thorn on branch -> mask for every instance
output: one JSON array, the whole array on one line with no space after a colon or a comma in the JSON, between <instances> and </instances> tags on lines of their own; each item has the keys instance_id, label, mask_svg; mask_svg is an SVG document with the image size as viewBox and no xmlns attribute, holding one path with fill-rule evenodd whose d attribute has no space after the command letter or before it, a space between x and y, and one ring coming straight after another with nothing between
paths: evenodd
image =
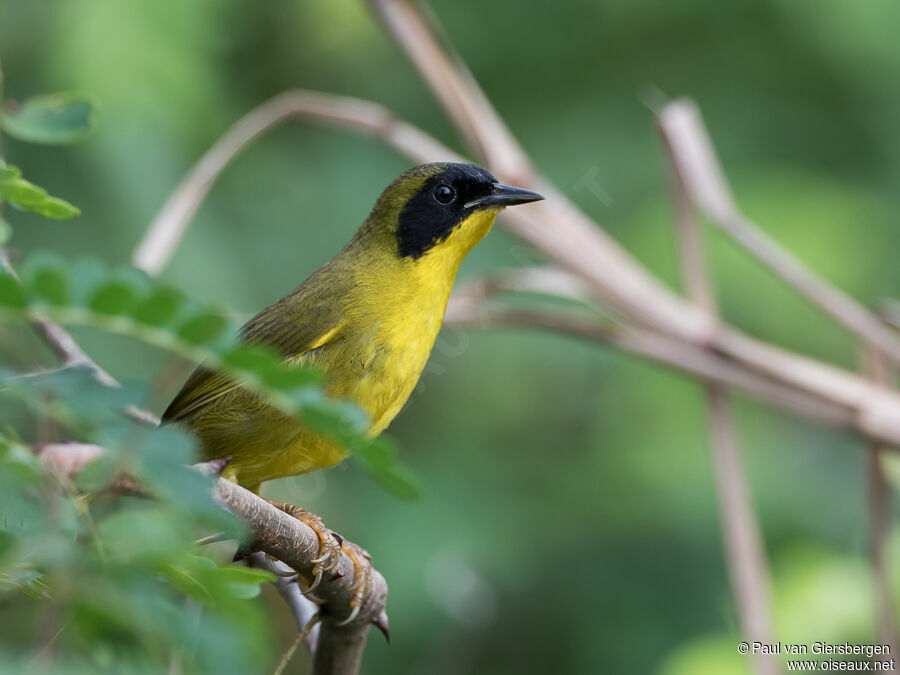
<instances>
[{"instance_id":1,"label":"thorn on branch","mask_svg":"<svg viewBox=\"0 0 900 675\"><path fill-rule=\"evenodd\" d=\"M387 643L390 644L390 639L389 620L386 612L382 611L377 618L373 620L373 624L379 629L384 636Z\"/></svg>"}]
</instances>

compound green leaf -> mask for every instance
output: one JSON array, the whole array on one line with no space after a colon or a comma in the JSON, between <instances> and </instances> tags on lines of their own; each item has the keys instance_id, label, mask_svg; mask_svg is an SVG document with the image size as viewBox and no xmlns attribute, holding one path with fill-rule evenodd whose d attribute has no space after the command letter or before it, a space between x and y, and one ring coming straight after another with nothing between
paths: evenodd
<instances>
[{"instance_id":1,"label":"compound green leaf","mask_svg":"<svg viewBox=\"0 0 900 675\"><path fill-rule=\"evenodd\" d=\"M80 141L88 135L93 129L97 107L93 101L86 97L67 93L58 93L32 97L24 101L15 109L4 114L3 127L10 136L23 141L44 144L69 144Z\"/></svg>"}]
</instances>

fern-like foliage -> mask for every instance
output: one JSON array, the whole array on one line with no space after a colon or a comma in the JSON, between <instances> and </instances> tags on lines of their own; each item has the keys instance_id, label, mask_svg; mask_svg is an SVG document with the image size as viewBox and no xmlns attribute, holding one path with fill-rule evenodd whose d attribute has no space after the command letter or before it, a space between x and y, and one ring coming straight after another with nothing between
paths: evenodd
<instances>
[{"instance_id":1,"label":"fern-like foliage","mask_svg":"<svg viewBox=\"0 0 900 675\"><path fill-rule=\"evenodd\" d=\"M330 398L323 392L321 374L310 367L288 366L276 353L264 347L243 345L238 342L235 322L223 309L191 301L177 289L159 283L134 268L111 269L96 260L85 259L70 265L53 253L36 253L26 260L19 275L0 273L0 310L9 315L50 317L62 323L77 324L131 337L227 372L247 387L266 397L276 406L345 446L359 459L375 479L399 496L415 497L420 489L411 473L398 462L396 451L386 439L366 439L367 418L355 404Z\"/></svg>"}]
</instances>

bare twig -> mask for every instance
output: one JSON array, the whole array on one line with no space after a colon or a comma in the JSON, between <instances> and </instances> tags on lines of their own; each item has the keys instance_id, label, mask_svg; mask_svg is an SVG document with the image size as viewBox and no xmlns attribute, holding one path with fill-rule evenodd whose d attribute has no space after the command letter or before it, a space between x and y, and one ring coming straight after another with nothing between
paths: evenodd
<instances>
[{"instance_id":1,"label":"bare twig","mask_svg":"<svg viewBox=\"0 0 900 675\"><path fill-rule=\"evenodd\" d=\"M699 341L704 339L702 315L658 281L562 193L535 172L532 163L462 62L439 37L437 23L421 16L421 4L408 0L370 0L370 4L443 105L462 136L470 141L470 147L501 179L536 189L546 196L546 200L524 209L513 209L504 215L503 222L508 229L565 269L584 280L605 303L621 311L635 322Z\"/></svg>"},{"instance_id":2,"label":"bare twig","mask_svg":"<svg viewBox=\"0 0 900 675\"><path fill-rule=\"evenodd\" d=\"M853 431L856 418L852 409L830 403L762 377L708 351L649 330L603 323L595 319L565 313L496 307L467 296L458 297L454 296L449 304L444 325L470 326L484 329L501 326L533 328L571 336L594 342L604 343L697 378L739 388L754 396L818 422Z\"/></svg>"},{"instance_id":3,"label":"bare twig","mask_svg":"<svg viewBox=\"0 0 900 675\"><path fill-rule=\"evenodd\" d=\"M295 639L283 656L275 670L273 671L273 675L282 675L282 674L295 653L298 646L303 642L309 642L307 638L311 634L313 629L317 627L319 619L317 615L313 615L304 626L300 628Z\"/></svg>"},{"instance_id":4,"label":"bare twig","mask_svg":"<svg viewBox=\"0 0 900 675\"><path fill-rule=\"evenodd\" d=\"M187 228L218 176L248 145L261 135L290 119L307 119L345 128L381 139L402 153L423 162L438 158L448 161L461 161L457 154L417 128L398 119L384 107L364 100L294 89L275 96L252 110L227 131L199 161L171 195L146 232L135 250L132 263L152 276L158 275L173 255Z\"/></svg>"},{"instance_id":5,"label":"bare twig","mask_svg":"<svg viewBox=\"0 0 900 675\"><path fill-rule=\"evenodd\" d=\"M518 268L511 268L496 274L467 282L456 287L451 300L454 304L477 303L495 294L502 292L531 292L554 298L571 300L583 303L589 307L594 308L594 300L583 281L562 269L551 265Z\"/></svg>"},{"instance_id":6,"label":"bare twig","mask_svg":"<svg viewBox=\"0 0 900 675\"><path fill-rule=\"evenodd\" d=\"M319 609L315 604L304 596L297 582L297 575L295 571L287 568L270 559L262 552L255 552L250 554L248 561L255 567L269 571L277 575L274 584L276 589L288 606L297 623L297 628L303 635L303 641L310 655L314 653L315 644L318 638L318 624L309 625Z\"/></svg>"},{"instance_id":7,"label":"bare twig","mask_svg":"<svg viewBox=\"0 0 900 675\"><path fill-rule=\"evenodd\" d=\"M900 362L900 340L871 312L850 296L821 278L741 214L726 181L697 107L692 101L678 100L667 105L660 111L658 119L675 164L693 202L707 214L712 221L783 280L853 333L884 351L895 362Z\"/></svg>"},{"instance_id":8,"label":"bare twig","mask_svg":"<svg viewBox=\"0 0 900 675\"><path fill-rule=\"evenodd\" d=\"M716 485L726 552L726 561L741 627L747 639L771 644L772 631L769 606L771 583L764 547L741 464L731 408L726 391L713 385L709 391L710 420ZM778 667L773 655L756 654L755 659L757 672L767 675L778 673Z\"/></svg>"},{"instance_id":9,"label":"bare twig","mask_svg":"<svg viewBox=\"0 0 900 675\"><path fill-rule=\"evenodd\" d=\"M894 606L887 543L890 527L890 496L889 487L883 468L883 449L879 444L871 443L869 447L868 461L869 525L869 542L875 594L876 617L880 640L885 644L890 644L892 651L898 647L897 620ZM863 366L872 381L882 385L891 386L894 374L894 370L876 347L867 344L863 357Z\"/></svg>"},{"instance_id":10,"label":"bare twig","mask_svg":"<svg viewBox=\"0 0 900 675\"><path fill-rule=\"evenodd\" d=\"M498 174L524 184L533 182L534 178L530 160L482 91L463 61L455 54L449 41L439 39L440 29L438 23L424 13L425 5L404 0L370 0L370 4L383 22L389 33L401 48L455 124L460 133L479 157L485 159Z\"/></svg>"},{"instance_id":11,"label":"bare twig","mask_svg":"<svg viewBox=\"0 0 900 675\"><path fill-rule=\"evenodd\" d=\"M741 628L748 640L772 644L772 631L769 603L771 580L763 541L742 465L729 391L720 384L710 382L707 386L711 449L726 561ZM716 300L703 247L702 232L695 210L687 192L684 179L672 154L672 146L667 144L673 210L680 247L681 269L687 294L706 314L713 332L719 320ZM779 669L773 655L756 653L753 658L757 672L763 675L774 675Z\"/></svg>"},{"instance_id":12,"label":"bare twig","mask_svg":"<svg viewBox=\"0 0 900 675\"><path fill-rule=\"evenodd\" d=\"M511 134L497 132L502 122L470 74L452 57L433 58L434 54L444 48L433 30L433 23L416 17L419 6L409 0L369 0L432 88L438 88L450 69L458 71L453 84L445 89L443 98L454 98L453 106L460 110L477 111L477 115L449 113L465 138L478 137L477 150L484 152L488 165L502 175L515 177L540 190L548 199L525 209L514 209L505 215L505 225L516 235L531 244L563 268L583 280L597 300L622 312L629 320L705 348L710 348L768 377L856 410L856 425L862 432L896 444L900 439L900 397L880 387L874 387L857 376L751 338L723 326L711 333L708 318L698 307L684 302L657 280L558 191L543 180L534 177L530 162L514 168L509 159L524 156ZM480 126L480 119L490 119L492 123Z\"/></svg>"}]
</instances>

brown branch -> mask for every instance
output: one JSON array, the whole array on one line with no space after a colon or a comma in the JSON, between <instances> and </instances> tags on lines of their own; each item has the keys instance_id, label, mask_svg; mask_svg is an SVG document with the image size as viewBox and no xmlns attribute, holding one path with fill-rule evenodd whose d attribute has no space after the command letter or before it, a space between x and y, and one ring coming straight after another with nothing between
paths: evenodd
<instances>
[{"instance_id":1,"label":"brown branch","mask_svg":"<svg viewBox=\"0 0 900 675\"><path fill-rule=\"evenodd\" d=\"M707 393L712 457L726 561L740 624L744 635L750 641L772 644L771 613L769 603L771 580L763 540L742 464L729 391L721 384L707 383ZM719 319L716 299L704 251L702 231L670 144L666 144L674 216L680 247L681 270L688 297L706 313L712 330L718 325ZM756 670L763 675L775 675L778 671L778 665L773 655L756 653L753 657Z\"/></svg>"},{"instance_id":2,"label":"brown branch","mask_svg":"<svg viewBox=\"0 0 900 675\"><path fill-rule=\"evenodd\" d=\"M900 398L845 371L753 339L725 327L711 335L708 320L695 307L686 304L654 280L613 241L559 195L560 203L542 202L525 209L512 209L504 217L508 228L552 258L599 301L621 311L627 318L705 349L711 348L752 370L792 388L802 390L826 401L855 411L856 419L853 424L861 434L900 446ZM229 150L207 154L169 202L187 205L154 222L138 250L148 270L162 269L209 187L200 165L216 166L218 171L256 136L253 129L270 128L273 120L305 116L379 138L415 160L459 159L427 134L395 118L382 107L362 101L308 92L286 92L263 105L244 119L256 120L253 125L243 125L243 132L232 131L216 146Z\"/></svg>"},{"instance_id":3,"label":"brown branch","mask_svg":"<svg viewBox=\"0 0 900 675\"><path fill-rule=\"evenodd\" d=\"M510 158L525 156L510 133L497 131L501 121L472 77L454 57L433 58L434 53L444 48L435 33L433 23L417 17L418 5L410 0L369 0L431 87L437 89L450 70L457 69L453 85L447 87L441 100L454 99L444 106L464 137L476 136L489 166L502 176L522 177L524 183L541 191L548 199L525 209L513 209L503 215L506 227L570 273L582 279L598 301L617 310L633 323L650 327L706 349L711 349L774 380L854 410L856 415L855 425L863 433L896 445L900 440L900 397L880 387L875 387L853 374L751 338L724 326L711 332L708 317L696 306L685 302L656 279L574 205L544 180L536 177L531 184L527 182L533 172L530 162L522 160L522 166L512 166ZM450 108L477 112L456 115ZM479 130L481 118L491 120Z\"/></svg>"},{"instance_id":4,"label":"brown branch","mask_svg":"<svg viewBox=\"0 0 900 675\"><path fill-rule=\"evenodd\" d=\"M445 325L467 326L482 329L504 326L538 329L571 336L593 342L606 344L696 378L738 388L758 398L818 422L855 432L855 418L852 410L786 387L746 370L724 358L692 345L649 330L626 326L605 324L595 319L555 312L496 307L469 297L455 297L451 299L445 318Z\"/></svg>"},{"instance_id":5,"label":"brown branch","mask_svg":"<svg viewBox=\"0 0 900 675\"><path fill-rule=\"evenodd\" d=\"M890 489L883 467L883 449L878 443L871 443L869 447L868 460L869 530L869 544L873 578L877 625L881 642L890 645L892 650L898 646L897 619L893 601L894 595L891 580L887 543L890 532ZM873 382L887 386L892 386L894 372L881 352L875 346L867 345L863 355L863 367Z\"/></svg>"},{"instance_id":6,"label":"brown branch","mask_svg":"<svg viewBox=\"0 0 900 675\"><path fill-rule=\"evenodd\" d=\"M539 190L547 199L526 209L512 209L503 215L506 228L592 287L595 295L636 322L702 342L705 328L702 314L658 281L562 193L536 172L530 160L463 63L440 38L437 22L421 16L422 4L409 0L370 0L370 4L440 101L461 135L470 141L470 147L501 179Z\"/></svg>"},{"instance_id":7,"label":"brown branch","mask_svg":"<svg viewBox=\"0 0 900 675\"><path fill-rule=\"evenodd\" d=\"M442 105L460 133L478 157L485 160L498 174L518 183L526 184L534 181L531 163L526 154L481 89L461 58L455 53L449 40L443 38L439 25L433 17L425 14L426 7L421 3L404 0L369 0L369 4L384 24L389 34L400 47Z\"/></svg>"},{"instance_id":8,"label":"brown branch","mask_svg":"<svg viewBox=\"0 0 900 675\"><path fill-rule=\"evenodd\" d=\"M382 575L372 568L368 590L357 615L345 625L340 625L350 617L350 602L353 598L356 573L353 561L342 552L339 568L344 572L339 576L333 574L323 579L316 591L321 619L320 634L314 657L314 675L349 675L358 671L370 624L386 626L385 604L387 593L387 585ZM247 525L251 534L250 549L263 552L279 560L308 579L312 578L314 560L319 556L319 542L316 533L302 522L277 509L257 495L219 476L214 493L219 502ZM56 474L72 477L102 454L105 449L95 445L67 443L42 446L36 451L46 467ZM132 494L141 494L140 486L128 479L119 480L113 485L116 490ZM211 462L197 467L208 474L215 474L223 468L221 463Z\"/></svg>"},{"instance_id":9,"label":"brown branch","mask_svg":"<svg viewBox=\"0 0 900 675\"><path fill-rule=\"evenodd\" d=\"M691 200L708 215L713 222L785 282L853 333L884 351L895 362L900 364L900 341L875 315L846 293L824 280L767 235L751 221L742 215L728 186L696 104L686 99L667 104L658 114L659 124Z\"/></svg>"},{"instance_id":10,"label":"brown branch","mask_svg":"<svg viewBox=\"0 0 900 675\"><path fill-rule=\"evenodd\" d=\"M253 552L248 557L248 561L251 566L274 573L276 578L273 584L295 618L298 630L302 633L302 640L309 654L313 655L319 632L319 624L309 625L318 610L317 605L304 596L297 582L298 578L295 570L287 568L268 558L264 552Z\"/></svg>"}]
</instances>

